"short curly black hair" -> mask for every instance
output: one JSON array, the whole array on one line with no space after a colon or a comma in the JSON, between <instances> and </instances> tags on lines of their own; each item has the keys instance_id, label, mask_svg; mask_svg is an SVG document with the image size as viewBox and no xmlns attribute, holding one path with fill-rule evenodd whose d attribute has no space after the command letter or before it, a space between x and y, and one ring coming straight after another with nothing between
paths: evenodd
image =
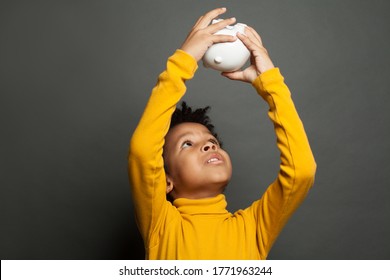
<instances>
[{"instance_id":1,"label":"short curly black hair","mask_svg":"<svg viewBox=\"0 0 390 280\"><path fill-rule=\"evenodd\" d=\"M217 133L215 132L215 128L211 121L211 120L207 113L210 109L210 106L193 110L192 108L188 106L186 102L183 101L181 104L181 109L177 108L174 112L171 118L170 129L177 125L182 123L189 122L198 123L204 125L218 141L220 146L222 146L222 143L219 138Z\"/></svg>"}]
</instances>

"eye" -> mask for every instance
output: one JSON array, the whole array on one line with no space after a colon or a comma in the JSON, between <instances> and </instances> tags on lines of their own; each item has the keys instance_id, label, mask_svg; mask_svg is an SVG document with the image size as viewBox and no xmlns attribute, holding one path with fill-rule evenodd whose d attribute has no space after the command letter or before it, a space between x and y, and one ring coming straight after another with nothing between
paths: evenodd
<instances>
[{"instance_id":1,"label":"eye","mask_svg":"<svg viewBox=\"0 0 390 280\"><path fill-rule=\"evenodd\" d=\"M214 138L210 138L209 141L210 142L218 146L219 146L219 142L215 139Z\"/></svg>"},{"instance_id":2,"label":"eye","mask_svg":"<svg viewBox=\"0 0 390 280\"><path fill-rule=\"evenodd\" d=\"M181 148L187 148L192 146L192 142L188 140L187 140L183 142L181 146Z\"/></svg>"}]
</instances>

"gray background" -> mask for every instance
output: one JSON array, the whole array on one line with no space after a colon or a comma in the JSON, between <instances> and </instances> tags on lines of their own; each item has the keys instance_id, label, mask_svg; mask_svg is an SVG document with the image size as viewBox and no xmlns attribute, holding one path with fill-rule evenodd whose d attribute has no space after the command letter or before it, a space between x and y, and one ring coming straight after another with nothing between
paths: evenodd
<instances>
[{"instance_id":1,"label":"gray background","mask_svg":"<svg viewBox=\"0 0 390 280\"><path fill-rule=\"evenodd\" d=\"M5 259L140 259L144 258L142 242L136 228L127 174L128 142L159 74L165 67L166 60L180 45L198 17L214 7L227 6L227 16L236 16L239 22L250 24L260 33L273 61L282 71L304 124L318 165L315 185L305 201L286 226L271 251L268 259L390 259L390 169L389 98L390 1L354 1L350 0L248 1L117 1L0 1L0 67L1 141L0 172L0 258ZM267 106L248 84L231 81L222 77L215 71L200 67L195 78L188 83L188 93L185 98L193 106L212 105L212 117L234 164L233 177L226 194L231 212L245 207L261 195L277 175L279 158L273 128L267 116Z\"/></svg>"}]
</instances>

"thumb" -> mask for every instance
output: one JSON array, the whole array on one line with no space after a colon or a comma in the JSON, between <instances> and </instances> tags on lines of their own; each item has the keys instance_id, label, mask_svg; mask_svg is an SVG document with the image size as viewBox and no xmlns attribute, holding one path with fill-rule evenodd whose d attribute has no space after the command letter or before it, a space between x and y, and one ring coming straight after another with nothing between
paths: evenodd
<instances>
[{"instance_id":1,"label":"thumb","mask_svg":"<svg viewBox=\"0 0 390 280\"><path fill-rule=\"evenodd\" d=\"M229 79L233 80L246 81L244 76L243 71L237 71L233 72L222 72L221 75Z\"/></svg>"}]
</instances>

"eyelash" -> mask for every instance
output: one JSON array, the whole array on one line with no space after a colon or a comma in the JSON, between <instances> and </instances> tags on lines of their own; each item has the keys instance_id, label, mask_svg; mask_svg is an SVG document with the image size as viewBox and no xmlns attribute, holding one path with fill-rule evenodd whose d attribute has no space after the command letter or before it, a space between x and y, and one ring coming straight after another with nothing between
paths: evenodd
<instances>
[{"instance_id":1,"label":"eyelash","mask_svg":"<svg viewBox=\"0 0 390 280\"><path fill-rule=\"evenodd\" d=\"M192 142L190 140L186 140L182 142L181 147L182 149L185 144L190 144L190 146L192 146Z\"/></svg>"},{"instance_id":2,"label":"eyelash","mask_svg":"<svg viewBox=\"0 0 390 280\"><path fill-rule=\"evenodd\" d=\"M214 138L210 138L208 141L218 146L219 146L219 142L215 139Z\"/></svg>"},{"instance_id":3,"label":"eyelash","mask_svg":"<svg viewBox=\"0 0 390 280\"><path fill-rule=\"evenodd\" d=\"M208 139L208 141L218 146L219 148L219 143L216 139L212 138ZM182 142L181 147L182 149L185 144L190 144L191 147L193 143L189 140L186 140Z\"/></svg>"}]
</instances>

